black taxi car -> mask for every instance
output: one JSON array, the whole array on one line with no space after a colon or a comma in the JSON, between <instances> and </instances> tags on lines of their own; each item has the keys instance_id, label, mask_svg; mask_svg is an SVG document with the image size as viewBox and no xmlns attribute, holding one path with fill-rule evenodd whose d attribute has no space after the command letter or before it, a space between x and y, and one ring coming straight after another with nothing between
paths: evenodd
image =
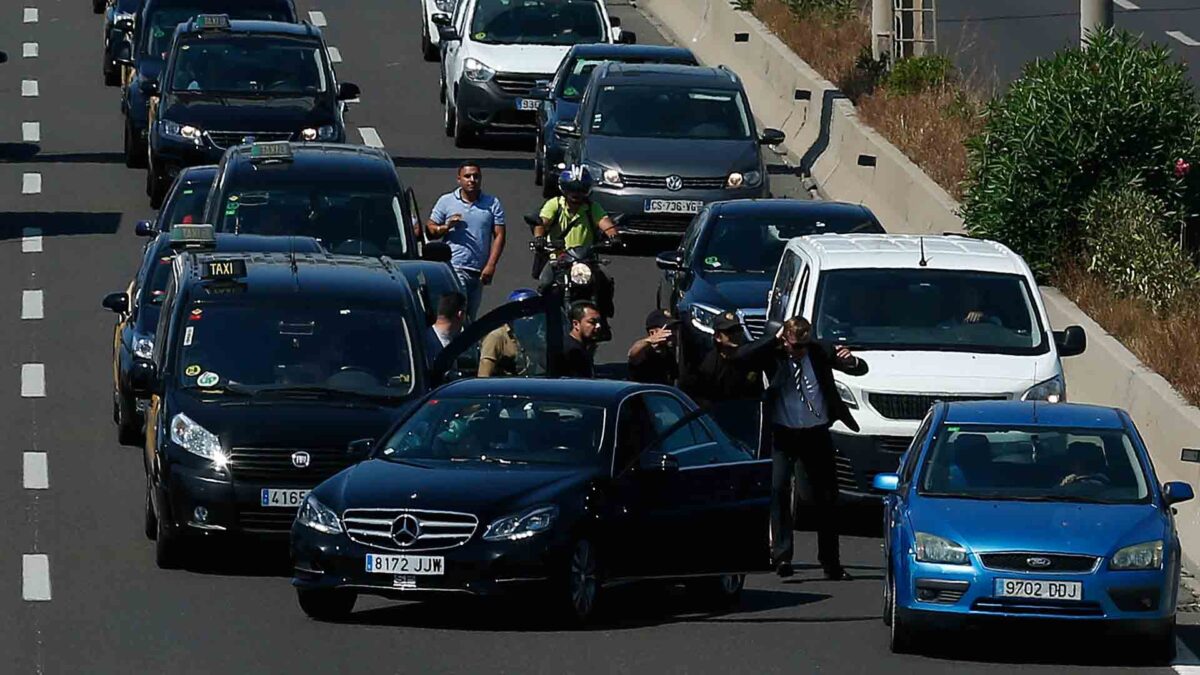
<instances>
[{"instance_id":1,"label":"black taxi car","mask_svg":"<svg viewBox=\"0 0 1200 675\"><path fill-rule=\"evenodd\" d=\"M136 400L130 388L131 371L152 360L155 333L176 250L191 246L203 245L217 252L284 252L315 253L323 250L318 242L310 238L289 239L248 235L216 235L211 242L199 242L171 236L169 227L166 232L160 233L145 246L139 268L125 291L110 293L103 300L102 305L117 315L113 336L113 419L118 428L118 439L121 444L141 446L143 439L143 416L144 400Z\"/></svg>"},{"instance_id":2,"label":"black taxi car","mask_svg":"<svg viewBox=\"0 0 1200 675\"><path fill-rule=\"evenodd\" d=\"M147 135L149 110L156 97L152 83L157 82L165 65L177 25L205 12L218 12L235 19L298 22L298 16L293 0L145 0L135 17L118 19L114 24L131 37L116 44L114 58L119 65L129 71L122 91L121 110L124 115L124 152L126 165L131 168L144 167L147 159Z\"/></svg>"},{"instance_id":3,"label":"black taxi car","mask_svg":"<svg viewBox=\"0 0 1200 675\"><path fill-rule=\"evenodd\" d=\"M153 236L170 230L170 226L175 223L188 224L201 224L204 207L217 172L216 165L205 165L188 168L180 172L172 184L155 219L138 221L135 226L135 231L138 236Z\"/></svg>"},{"instance_id":4,"label":"black taxi car","mask_svg":"<svg viewBox=\"0 0 1200 675\"><path fill-rule=\"evenodd\" d=\"M159 98L149 115L149 160L146 191L155 207L160 203L172 177L183 167L217 162L228 147L248 142L285 140L341 142L345 141L344 102L360 96L356 84L338 83L320 30L310 24L230 20L227 15L202 14L178 26L161 79L146 82L147 92Z\"/></svg>"},{"instance_id":5,"label":"black taxi car","mask_svg":"<svg viewBox=\"0 0 1200 675\"><path fill-rule=\"evenodd\" d=\"M306 496L292 529L293 581L302 610L315 619L335 620L349 615L360 593L413 600L453 592L483 595L546 589L566 620L580 622L590 618L605 584L643 578L687 578L694 591L727 603L739 595L746 572L768 570L767 515L771 466L728 436L688 398L673 388L605 380L481 378L455 381L428 394L374 445L370 458L329 478Z\"/></svg>"},{"instance_id":6,"label":"black taxi car","mask_svg":"<svg viewBox=\"0 0 1200 675\"><path fill-rule=\"evenodd\" d=\"M236 145L225 152L216 171L215 189L210 193L204 208L203 222L213 224L218 232L312 236L321 241L331 252L376 256L385 254L395 259L412 259L445 247L440 243L424 246L419 208L413 190L403 184L390 157L380 149L344 144L279 142ZM448 249L441 254L448 261Z\"/></svg>"}]
</instances>

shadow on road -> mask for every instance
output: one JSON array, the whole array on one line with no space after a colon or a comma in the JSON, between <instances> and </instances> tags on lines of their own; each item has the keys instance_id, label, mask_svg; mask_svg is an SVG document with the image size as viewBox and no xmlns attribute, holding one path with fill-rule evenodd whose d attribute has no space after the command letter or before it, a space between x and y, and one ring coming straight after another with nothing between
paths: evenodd
<instances>
[{"instance_id":1,"label":"shadow on road","mask_svg":"<svg viewBox=\"0 0 1200 675\"><path fill-rule=\"evenodd\" d=\"M36 163L37 164L124 164L125 158L123 153L117 152L91 152L42 154L40 145L32 143L0 143L0 164Z\"/></svg>"},{"instance_id":2,"label":"shadow on road","mask_svg":"<svg viewBox=\"0 0 1200 675\"><path fill-rule=\"evenodd\" d=\"M27 229L36 228L42 236L50 237L59 236L100 234L111 234L118 231L121 220L121 213L49 212L0 212L0 240L11 239L19 239L28 234Z\"/></svg>"},{"instance_id":3,"label":"shadow on road","mask_svg":"<svg viewBox=\"0 0 1200 675\"><path fill-rule=\"evenodd\" d=\"M1145 669L1154 665L1142 639L1125 635L1108 635L1096 626L1076 625L1050 621L1024 623L1019 626L1008 624L988 624L954 633L939 632L931 635L920 655L941 660L1018 665L1047 665L1095 668L1102 667L1137 667Z\"/></svg>"}]
</instances>

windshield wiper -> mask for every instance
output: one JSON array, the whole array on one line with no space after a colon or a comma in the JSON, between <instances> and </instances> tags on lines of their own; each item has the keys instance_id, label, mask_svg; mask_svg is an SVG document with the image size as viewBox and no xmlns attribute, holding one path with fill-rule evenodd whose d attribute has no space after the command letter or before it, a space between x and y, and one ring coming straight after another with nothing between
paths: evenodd
<instances>
[{"instance_id":1,"label":"windshield wiper","mask_svg":"<svg viewBox=\"0 0 1200 675\"><path fill-rule=\"evenodd\" d=\"M480 455L481 456L461 457L449 457L451 462L478 461L488 463L494 463L503 465L524 464L528 464L528 462L521 460L511 460L499 457Z\"/></svg>"},{"instance_id":2,"label":"windshield wiper","mask_svg":"<svg viewBox=\"0 0 1200 675\"><path fill-rule=\"evenodd\" d=\"M357 391L330 387L323 385L268 385L250 386L237 383L230 383L225 386L228 390L255 396L266 394L287 396L292 395L310 395L322 398L344 398L375 401L402 397L405 395Z\"/></svg>"}]
</instances>

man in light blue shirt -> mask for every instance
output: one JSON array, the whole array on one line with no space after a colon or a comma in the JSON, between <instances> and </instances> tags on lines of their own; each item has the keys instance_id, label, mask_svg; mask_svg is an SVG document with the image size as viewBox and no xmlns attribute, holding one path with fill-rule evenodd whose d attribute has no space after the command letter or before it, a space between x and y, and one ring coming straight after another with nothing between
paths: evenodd
<instances>
[{"instance_id":1,"label":"man in light blue shirt","mask_svg":"<svg viewBox=\"0 0 1200 675\"><path fill-rule=\"evenodd\" d=\"M475 317L481 301L482 286L491 284L505 244L505 214L500 200L494 196L483 193L481 169L473 162L465 162L459 166L457 177L459 188L440 197L434 206L426 227L428 235L434 239L443 239L451 248L451 263L462 285L468 300L467 315L472 321Z\"/></svg>"}]
</instances>

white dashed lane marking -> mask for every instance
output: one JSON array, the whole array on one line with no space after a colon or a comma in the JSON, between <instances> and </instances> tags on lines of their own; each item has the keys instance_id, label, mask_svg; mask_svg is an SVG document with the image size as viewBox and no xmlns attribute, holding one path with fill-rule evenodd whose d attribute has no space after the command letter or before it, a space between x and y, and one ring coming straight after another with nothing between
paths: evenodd
<instances>
[{"instance_id":1,"label":"white dashed lane marking","mask_svg":"<svg viewBox=\"0 0 1200 675\"><path fill-rule=\"evenodd\" d=\"M40 228L24 228L22 232L22 240L21 245L22 249L22 253L41 253L43 250L43 236Z\"/></svg>"},{"instance_id":2,"label":"white dashed lane marking","mask_svg":"<svg viewBox=\"0 0 1200 675\"><path fill-rule=\"evenodd\" d=\"M1194 39L1188 35L1180 31L1167 31L1166 34L1186 46L1193 47L1200 46L1200 42Z\"/></svg>"},{"instance_id":3,"label":"white dashed lane marking","mask_svg":"<svg viewBox=\"0 0 1200 675\"><path fill-rule=\"evenodd\" d=\"M322 11L310 11L309 14L310 22L317 27L324 27L328 25L325 15Z\"/></svg>"},{"instance_id":4,"label":"white dashed lane marking","mask_svg":"<svg viewBox=\"0 0 1200 675\"><path fill-rule=\"evenodd\" d=\"M23 9L23 23L35 23L39 21L39 9L31 7L27 7Z\"/></svg>"},{"instance_id":5,"label":"white dashed lane marking","mask_svg":"<svg viewBox=\"0 0 1200 675\"><path fill-rule=\"evenodd\" d=\"M37 58L39 55L39 43L35 42L27 42L22 44L22 52L23 58Z\"/></svg>"},{"instance_id":6,"label":"white dashed lane marking","mask_svg":"<svg viewBox=\"0 0 1200 675\"><path fill-rule=\"evenodd\" d=\"M27 601L51 601L51 591L49 557L44 554L24 554L22 558L22 570L23 582L22 587L23 599Z\"/></svg>"},{"instance_id":7,"label":"white dashed lane marking","mask_svg":"<svg viewBox=\"0 0 1200 675\"><path fill-rule=\"evenodd\" d=\"M342 57L340 51L337 47L328 47L327 51L328 51L330 61L333 63L342 63Z\"/></svg>"},{"instance_id":8,"label":"white dashed lane marking","mask_svg":"<svg viewBox=\"0 0 1200 675\"><path fill-rule=\"evenodd\" d=\"M23 457L23 485L25 489L36 489L43 490L49 488L48 465L48 458L47 453L35 452L24 452Z\"/></svg>"},{"instance_id":9,"label":"white dashed lane marking","mask_svg":"<svg viewBox=\"0 0 1200 675\"><path fill-rule=\"evenodd\" d=\"M22 305L21 318L24 320L39 320L44 318L44 296L42 290L25 290L22 294Z\"/></svg>"},{"instance_id":10,"label":"white dashed lane marking","mask_svg":"<svg viewBox=\"0 0 1200 675\"><path fill-rule=\"evenodd\" d=\"M28 143L36 143L41 141L41 130L39 122L22 122L22 141Z\"/></svg>"},{"instance_id":11,"label":"white dashed lane marking","mask_svg":"<svg viewBox=\"0 0 1200 675\"><path fill-rule=\"evenodd\" d=\"M384 145L382 140L376 129L369 127L360 127L359 132L364 145L375 148L383 148Z\"/></svg>"},{"instance_id":12,"label":"white dashed lane marking","mask_svg":"<svg viewBox=\"0 0 1200 675\"><path fill-rule=\"evenodd\" d=\"M42 178L40 173L24 173L22 179L22 194L28 195L41 193L42 189Z\"/></svg>"},{"instance_id":13,"label":"white dashed lane marking","mask_svg":"<svg viewBox=\"0 0 1200 675\"><path fill-rule=\"evenodd\" d=\"M1130 0L1114 0L1115 4L1123 9L1131 11L1140 9L1140 7L1136 4Z\"/></svg>"},{"instance_id":14,"label":"white dashed lane marking","mask_svg":"<svg viewBox=\"0 0 1200 675\"><path fill-rule=\"evenodd\" d=\"M38 97L40 93L39 90L39 84L37 80L22 80L21 85L21 93L22 97Z\"/></svg>"},{"instance_id":15,"label":"white dashed lane marking","mask_svg":"<svg viewBox=\"0 0 1200 675\"><path fill-rule=\"evenodd\" d=\"M46 396L45 381L45 368L43 363L27 363L22 365L21 370L21 396L24 398L41 398Z\"/></svg>"}]
</instances>

